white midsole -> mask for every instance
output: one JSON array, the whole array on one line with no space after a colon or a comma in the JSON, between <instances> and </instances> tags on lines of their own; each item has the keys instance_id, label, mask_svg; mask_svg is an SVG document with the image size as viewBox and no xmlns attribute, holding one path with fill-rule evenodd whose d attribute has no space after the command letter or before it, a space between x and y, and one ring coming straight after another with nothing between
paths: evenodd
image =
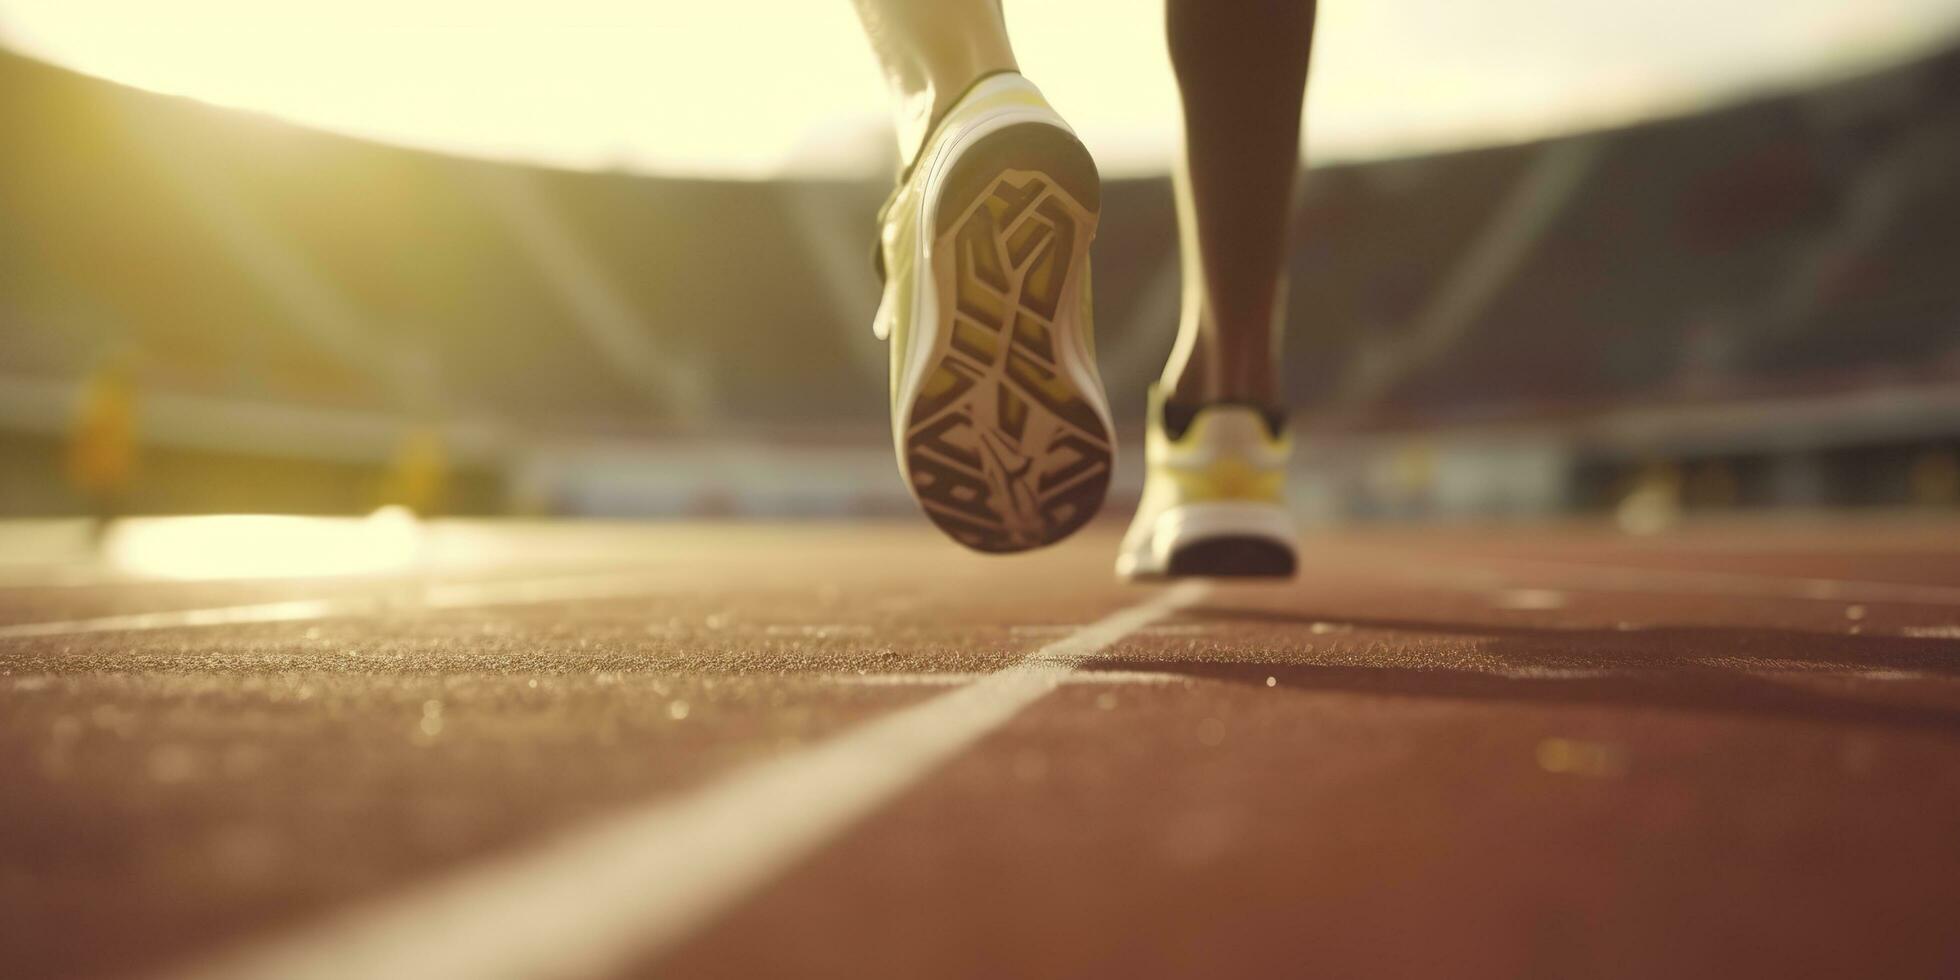
<instances>
[{"instance_id":1,"label":"white midsole","mask_svg":"<svg viewBox=\"0 0 1960 980\"><path fill-rule=\"evenodd\" d=\"M935 148L928 162L918 213L918 284L913 293L907 356L899 377L897 407L892 420L899 467L910 481L903 436L924 375L941 341L933 254L936 235L929 217L936 214L946 174L965 151L984 137L1009 126L1027 123L1050 125L1074 133L1053 110L1024 106L1009 106L981 115L952 139ZM1079 299L1092 235L1079 235L1071 261L1069 283L1061 299L1054 326L1065 336L1058 338L1058 364L1100 417L1108 433L1115 434L1113 420L1075 311L1080 308Z\"/></svg>"}]
</instances>

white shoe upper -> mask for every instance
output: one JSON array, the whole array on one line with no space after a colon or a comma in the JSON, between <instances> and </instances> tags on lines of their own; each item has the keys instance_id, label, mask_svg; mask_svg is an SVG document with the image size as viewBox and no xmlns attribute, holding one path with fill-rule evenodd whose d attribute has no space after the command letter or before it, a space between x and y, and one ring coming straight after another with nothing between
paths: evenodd
<instances>
[{"instance_id":1,"label":"white shoe upper","mask_svg":"<svg viewBox=\"0 0 1960 980\"><path fill-rule=\"evenodd\" d=\"M1260 412L1248 406L1216 405L1201 409L1183 434L1176 439L1165 429L1162 394L1153 387L1146 441L1146 482L1135 517L1119 549L1116 572L1125 579L1166 575L1178 549L1208 540L1252 538L1267 541L1293 553L1295 526L1284 499L1284 480L1292 446L1288 434L1273 435Z\"/></svg>"}]
</instances>

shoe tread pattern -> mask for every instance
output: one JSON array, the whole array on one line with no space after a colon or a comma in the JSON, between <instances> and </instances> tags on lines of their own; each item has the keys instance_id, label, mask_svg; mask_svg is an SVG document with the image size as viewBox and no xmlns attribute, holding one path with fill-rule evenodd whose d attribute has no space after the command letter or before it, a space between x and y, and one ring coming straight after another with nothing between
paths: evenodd
<instances>
[{"instance_id":1,"label":"shoe tread pattern","mask_svg":"<svg viewBox=\"0 0 1960 980\"><path fill-rule=\"evenodd\" d=\"M1095 176L1079 145L1044 135L1046 146L1021 141L1013 163L985 166L983 178L955 173L946 189L960 200L942 198L937 243L942 256L950 252L950 270L934 270L941 290L940 348L929 363L906 425L906 453L913 491L931 519L956 540L982 552L1015 552L1046 545L1067 536L1092 517L1104 499L1111 471L1112 439L1098 412L1060 366L1060 327L1087 330L1088 324L1062 325L1058 319L1078 315L1063 304L1094 228ZM1086 185L1090 203L1077 196Z\"/></svg>"}]
</instances>

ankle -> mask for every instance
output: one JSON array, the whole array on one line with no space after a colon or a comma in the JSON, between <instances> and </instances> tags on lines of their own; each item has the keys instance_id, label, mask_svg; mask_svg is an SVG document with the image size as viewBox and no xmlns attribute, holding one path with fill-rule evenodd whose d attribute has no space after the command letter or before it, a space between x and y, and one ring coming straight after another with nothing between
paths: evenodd
<instances>
[{"instance_id":1,"label":"ankle","mask_svg":"<svg viewBox=\"0 0 1960 980\"><path fill-rule=\"evenodd\" d=\"M1005 73L1019 73L1018 65L1010 53L986 52L974 50L943 58L926 67L915 86L900 94L895 101L902 168L909 168L922 152L933 131L957 103L978 83L992 76Z\"/></svg>"},{"instance_id":2,"label":"ankle","mask_svg":"<svg viewBox=\"0 0 1960 980\"><path fill-rule=\"evenodd\" d=\"M1267 412L1284 412L1277 379L1248 376L1236 379L1206 377L1213 372L1203 370L1203 365L1194 359L1180 371L1166 374L1159 382L1166 403L1195 407L1223 404L1243 405ZM1266 373L1262 371L1252 373L1258 375Z\"/></svg>"},{"instance_id":3,"label":"ankle","mask_svg":"<svg viewBox=\"0 0 1960 980\"><path fill-rule=\"evenodd\" d=\"M1203 372L1187 366L1185 370L1174 375L1168 374L1159 382L1165 404L1192 407L1203 406L1216 400L1213 396L1213 387L1204 383Z\"/></svg>"}]
</instances>

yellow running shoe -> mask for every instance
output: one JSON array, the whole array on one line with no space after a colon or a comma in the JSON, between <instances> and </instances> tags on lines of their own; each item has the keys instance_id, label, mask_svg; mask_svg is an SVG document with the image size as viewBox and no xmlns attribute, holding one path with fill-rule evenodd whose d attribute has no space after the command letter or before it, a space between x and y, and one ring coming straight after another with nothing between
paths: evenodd
<instances>
[{"instance_id":1,"label":"yellow running shoe","mask_svg":"<svg viewBox=\"0 0 1960 980\"><path fill-rule=\"evenodd\" d=\"M1121 545L1116 567L1120 577L1131 580L1189 576L1291 577L1296 566L1295 529L1284 499L1284 479L1292 441L1283 431L1283 422L1247 405L1215 404L1191 412L1172 410L1176 418L1167 419L1164 395L1153 385L1150 396L1146 454L1146 481L1136 516Z\"/></svg>"},{"instance_id":2,"label":"yellow running shoe","mask_svg":"<svg viewBox=\"0 0 1960 980\"><path fill-rule=\"evenodd\" d=\"M1099 177L1085 148L1032 84L1017 74L1003 72L976 83L940 121L881 215L880 261L887 282L873 331L891 342L891 400L894 443L901 473L927 515L953 539L982 552L1015 552L1054 543L1083 525L1101 506L1113 464L1113 424L1093 355L1088 257L1100 207Z\"/></svg>"}]
</instances>

